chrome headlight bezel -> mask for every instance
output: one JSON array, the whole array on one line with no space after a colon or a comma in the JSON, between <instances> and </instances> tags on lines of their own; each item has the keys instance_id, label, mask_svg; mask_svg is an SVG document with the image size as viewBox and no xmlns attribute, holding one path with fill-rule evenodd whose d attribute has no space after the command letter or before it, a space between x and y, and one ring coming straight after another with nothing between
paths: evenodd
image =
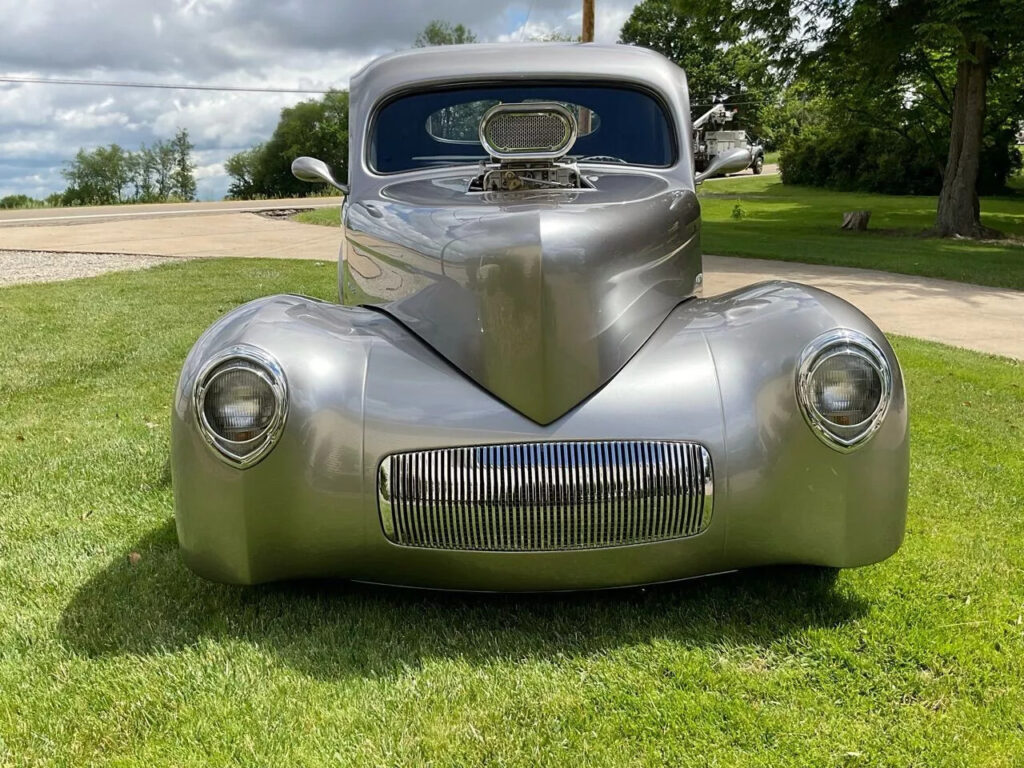
<instances>
[{"instance_id":1,"label":"chrome headlight bezel","mask_svg":"<svg viewBox=\"0 0 1024 768\"><path fill-rule=\"evenodd\" d=\"M193 408L196 422L200 435L218 458L236 468L248 468L262 460L276 444L282 434L287 415L288 402L287 383L283 370L275 358L263 350L253 346L243 344L228 348L207 362L196 377L193 389ZM239 369L248 370L259 377L269 386L274 398L274 414L264 429L253 438L243 441L233 441L218 434L209 423L205 413L205 399L212 382L220 376Z\"/></svg>"},{"instance_id":2,"label":"chrome headlight bezel","mask_svg":"<svg viewBox=\"0 0 1024 768\"><path fill-rule=\"evenodd\" d=\"M865 334L851 329L835 329L819 336L809 343L801 355L797 370L796 389L797 399L805 420L815 434L829 447L844 453L855 450L867 442L881 426L889 409L893 390L893 378L890 364L881 348ZM815 406L812 389L815 373L824 362L838 355L855 355L867 362L878 376L880 389L879 401L872 413L859 423L850 425L837 425L819 412Z\"/></svg>"}]
</instances>

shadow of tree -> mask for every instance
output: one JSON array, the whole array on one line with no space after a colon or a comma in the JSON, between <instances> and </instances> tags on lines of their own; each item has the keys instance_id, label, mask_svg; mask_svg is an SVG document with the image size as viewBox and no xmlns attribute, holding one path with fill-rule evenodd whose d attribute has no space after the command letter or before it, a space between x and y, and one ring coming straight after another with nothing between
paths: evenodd
<instances>
[{"instance_id":1,"label":"shadow of tree","mask_svg":"<svg viewBox=\"0 0 1024 768\"><path fill-rule=\"evenodd\" d=\"M340 582L305 582L244 588L209 583L191 574L180 560L172 521L147 534L128 552L83 585L64 609L57 634L71 650L89 656L162 653L192 646L203 640L241 639L272 651L290 665L311 676L326 679L388 675L435 658L461 658L477 663L495 659L549 658L584 655L664 639L690 648L725 642L764 644L813 626L839 626L865 613L867 602L836 589L834 575L797 568L756 569L742 573L655 587L601 592L536 595L488 595L416 591Z\"/></svg>"}]
</instances>

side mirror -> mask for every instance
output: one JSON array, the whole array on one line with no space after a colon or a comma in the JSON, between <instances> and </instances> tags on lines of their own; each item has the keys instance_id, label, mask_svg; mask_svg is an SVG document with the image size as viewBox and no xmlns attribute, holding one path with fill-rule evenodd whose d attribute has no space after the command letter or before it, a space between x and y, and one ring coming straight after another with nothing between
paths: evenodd
<instances>
[{"instance_id":1,"label":"side mirror","mask_svg":"<svg viewBox=\"0 0 1024 768\"><path fill-rule=\"evenodd\" d=\"M330 168L325 162L311 157L303 156L295 159L291 165L291 171L294 176L301 181L314 183L323 182L330 184L346 195L349 193L349 186L336 180Z\"/></svg>"},{"instance_id":2,"label":"side mirror","mask_svg":"<svg viewBox=\"0 0 1024 768\"><path fill-rule=\"evenodd\" d=\"M699 183L719 172L736 172L746 169L752 162L751 150L737 147L715 157L705 170L695 175L695 183Z\"/></svg>"}]
</instances>

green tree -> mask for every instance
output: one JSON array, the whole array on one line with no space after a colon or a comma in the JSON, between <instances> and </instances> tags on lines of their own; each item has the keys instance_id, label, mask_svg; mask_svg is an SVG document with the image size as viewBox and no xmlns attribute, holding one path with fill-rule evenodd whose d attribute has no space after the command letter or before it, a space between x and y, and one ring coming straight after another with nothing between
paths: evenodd
<instances>
[{"instance_id":1,"label":"green tree","mask_svg":"<svg viewBox=\"0 0 1024 768\"><path fill-rule=\"evenodd\" d=\"M175 150L169 141L159 141L152 148L153 156L152 160L154 177L155 195L157 200L166 200L170 198L174 189L174 182L173 178L175 159Z\"/></svg>"},{"instance_id":2,"label":"green tree","mask_svg":"<svg viewBox=\"0 0 1024 768\"><path fill-rule=\"evenodd\" d=\"M114 204L126 201L126 189L131 180L130 156L118 144L112 144L106 147L98 147L91 151L80 149L76 154L74 159L67 164L61 173L69 183L64 195L67 204L78 205L93 205Z\"/></svg>"},{"instance_id":3,"label":"green tree","mask_svg":"<svg viewBox=\"0 0 1024 768\"><path fill-rule=\"evenodd\" d=\"M916 120L930 102L933 110L947 112L940 143L945 155L935 232L948 236L977 236L987 234L980 224L978 194L979 173L986 147L996 144L1007 128L1000 115L989 114L996 105L1009 114L1018 109L1024 47L1024 3L1019 0L774 0L732 0L732 9L745 37L756 35L780 60L802 57L819 77L826 78L832 95L847 91L846 106L864 109L865 129L869 120L882 120L893 133L910 135L918 130ZM675 0L678 8L717 8L722 0ZM916 147L928 139L921 137L910 142ZM1016 79L1016 96L1007 88ZM877 99L870 92L882 86ZM1003 167L1010 167L1004 156Z\"/></svg>"},{"instance_id":4,"label":"green tree","mask_svg":"<svg viewBox=\"0 0 1024 768\"><path fill-rule=\"evenodd\" d=\"M228 195L238 198L304 196L324 188L324 185L311 185L293 178L290 169L291 163L297 156L308 155L322 159L330 165L338 177L343 179L347 176L348 154L348 111L349 99L347 91L332 91L319 100L307 100L282 110L279 121L270 139L263 144L233 155L225 162L225 169L232 179Z\"/></svg>"},{"instance_id":5,"label":"green tree","mask_svg":"<svg viewBox=\"0 0 1024 768\"><path fill-rule=\"evenodd\" d=\"M260 144L232 155L224 164L225 170L232 179L228 192L228 196L235 199L254 199L260 195L258 184L264 145Z\"/></svg>"},{"instance_id":6,"label":"green tree","mask_svg":"<svg viewBox=\"0 0 1024 768\"><path fill-rule=\"evenodd\" d=\"M453 25L449 22L440 20L431 20L415 39L414 47L425 47L473 43L477 42L477 36L469 29L461 24Z\"/></svg>"},{"instance_id":7,"label":"green tree","mask_svg":"<svg viewBox=\"0 0 1024 768\"><path fill-rule=\"evenodd\" d=\"M528 39L529 42L547 43L579 43L582 39L581 35L574 35L559 31L550 32L532 36Z\"/></svg>"},{"instance_id":8,"label":"green tree","mask_svg":"<svg viewBox=\"0 0 1024 768\"><path fill-rule=\"evenodd\" d=\"M173 154L173 167L171 174L172 187L174 196L184 201L193 201L196 196L197 186L194 173L195 169L195 164L192 157L193 146L186 128L179 128L170 143Z\"/></svg>"},{"instance_id":9,"label":"green tree","mask_svg":"<svg viewBox=\"0 0 1024 768\"><path fill-rule=\"evenodd\" d=\"M635 7L621 30L620 41L658 51L686 70L691 102L695 112L702 112L719 102L738 107L744 124L755 133L763 133L761 114L764 105L773 101L780 90L783 75L778 66L773 64L761 42L748 36L731 0L694 0L690 3L671 0L645 0Z\"/></svg>"},{"instance_id":10,"label":"green tree","mask_svg":"<svg viewBox=\"0 0 1024 768\"><path fill-rule=\"evenodd\" d=\"M132 202L154 202L165 201L171 198L190 200L195 198L194 164L191 158L192 145L185 130L181 128L173 141L160 141L149 147L143 146L136 152L127 151L115 144L90 150L80 149L61 172L69 184L61 196L61 203L67 205L99 205Z\"/></svg>"},{"instance_id":11,"label":"green tree","mask_svg":"<svg viewBox=\"0 0 1024 768\"><path fill-rule=\"evenodd\" d=\"M44 201L34 199L24 194L15 194L0 198L0 209L18 209L42 207L45 205Z\"/></svg>"},{"instance_id":12,"label":"green tree","mask_svg":"<svg viewBox=\"0 0 1024 768\"><path fill-rule=\"evenodd\" d=\"M939 234L973 236L986 234L981 225L977 183L984 138L983 131L989 100L988 88L992 79L1011 71L1022 72L1017 66L1024 55L1024 2L1017 0L917 0L905 3L912 8L911 13L920 14L917 29L930 40L955 53L956 77L953 96L949 149L938 206L936 228ZM1017 79L1018 94L1022 87Z\"/></svg>"}]
</instances>

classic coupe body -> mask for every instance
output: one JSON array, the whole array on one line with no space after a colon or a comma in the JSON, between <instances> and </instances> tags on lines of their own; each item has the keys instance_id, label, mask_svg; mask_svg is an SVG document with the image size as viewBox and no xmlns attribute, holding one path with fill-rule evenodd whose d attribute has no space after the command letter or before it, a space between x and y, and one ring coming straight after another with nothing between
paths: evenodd
<instances>
[{"instance_id":1,"label":"classic coupe body","mask_svg":"<svg viewBox=\"0 0 1024 768\"><path fill-rule=\"evenodd\" d=\"M770 282L703 299L700 226L685 75L657 53L624 46L542 44L531 46L454 46L394 54L368 65L351 83L349 184L339 183L324 162L302 157L292 167L299 178L329 180L345 192L339 274L341 305L290 294L263 298L230 311L201 336L185 362L174 403L172 461L178 535L187 564L204 577L238 584L323 576L423 587L512 591L599 588L666 581L759 565L791 563L836 567L870 564L891 555L903 540L908 478L907 409L899 364L881 331L857 309L833 295L795 283Z\"/></svg>"}]
</instances>

